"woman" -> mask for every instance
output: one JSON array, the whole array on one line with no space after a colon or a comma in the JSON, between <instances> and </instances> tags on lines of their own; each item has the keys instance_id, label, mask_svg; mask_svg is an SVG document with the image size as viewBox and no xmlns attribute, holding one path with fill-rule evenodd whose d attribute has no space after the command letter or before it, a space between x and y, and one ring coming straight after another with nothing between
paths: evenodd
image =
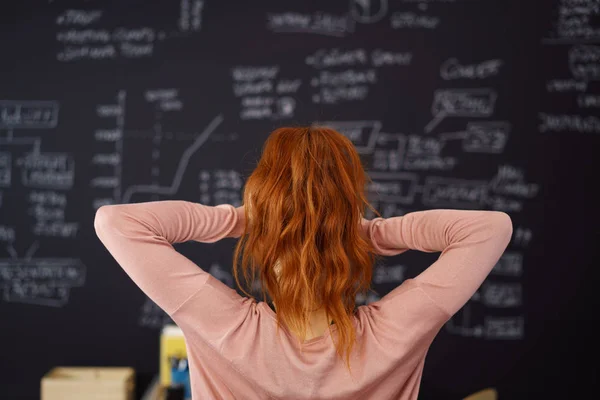
<instances>
[{"instance_id":1,"label":"woman","mask_svg":"<svg viewBox=\"0 0 600 400\"><path fill-rule=\"evenodd\" d=\"M266 140L260 161L245 185L241 208L228 204L212 206L177 200L103 206L97 211L94 223L98 237L134 282L181 327L186 337L193 399L417 399L427 349L444 323L467 302L496 264L512 236L512 222L506 213L491 211L429 210L383 219L368 203L363 192L367 178L351 140L330 128L278 128ZM189 241L211 243L226 238L239 238L234 255L234 276L239 287L239 267L249 285L256 276L274 305L241 295L174 250L172 244ZM413 279L408 279L378 301L355 308L355 295L369 290L376 257L397 255L411 249L427 252L441 252L438 260ZM379 216L371 220L363 219L365 205Z\"/></svg>"}]
</instances>

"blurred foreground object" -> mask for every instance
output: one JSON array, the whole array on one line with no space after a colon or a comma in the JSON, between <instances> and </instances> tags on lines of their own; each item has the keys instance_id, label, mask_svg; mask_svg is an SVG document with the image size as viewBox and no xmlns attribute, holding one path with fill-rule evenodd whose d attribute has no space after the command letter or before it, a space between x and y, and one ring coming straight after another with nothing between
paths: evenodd
<instances>
[{"instance_id":1,"label":"blurred foreground object","mask_svg":"<svg viewBox=\"0 0 600 400\"><path fill-rule=\"evenodd\" d=\"M98 398L109 400L134 400L135 390L135 372L133 368L127 367L55 367L42 377L41 384L41 400L76 400Z\"/></svg>"},{"instance_id":2,"label":"blurred foreground object","mask_svg":"<svg viewBox=\"0 0 600 400\"><path fill-rule=\"evenodd\" d=\"M464 398L463 400L497 400L498 398L498 394L496 390L492 388L487 388L472 394Z\"/></svg>"}]
</instances>

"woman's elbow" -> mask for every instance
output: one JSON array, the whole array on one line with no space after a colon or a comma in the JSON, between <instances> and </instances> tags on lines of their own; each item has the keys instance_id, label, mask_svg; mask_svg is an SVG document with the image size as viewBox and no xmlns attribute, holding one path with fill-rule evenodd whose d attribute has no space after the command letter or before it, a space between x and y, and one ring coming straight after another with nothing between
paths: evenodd
<instances>
[{"instance_id":1,"label":"woman's elbow","mask_svg":"<svg viewBox=\"0 0 600 400\"><path fill-rule=\"evenodd\" d=\"M98 236L102 232L106 231L108 228L113 227L118 220L118 205L103 205L97 209L95 214L94 221L94 228Z\"/></svg>"},{"instance_id":2,"label":"woman's elbow","mask_svg":"<svg viewBox=\"0 0 600 400\"><path fill-rule=\"evenodd\" d=\"M508 244L512 236L513 230L513 225L511 217L507 213L499 211L490 211L490 222L492 225L494 233L500 238Z\"/></svg>"}]
</instances>

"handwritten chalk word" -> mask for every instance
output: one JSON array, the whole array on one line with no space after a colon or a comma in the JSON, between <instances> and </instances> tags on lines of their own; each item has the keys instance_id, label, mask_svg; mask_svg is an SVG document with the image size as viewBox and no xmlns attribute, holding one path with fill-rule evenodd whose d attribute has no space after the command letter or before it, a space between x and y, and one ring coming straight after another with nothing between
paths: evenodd
<instances>
[{"instance_id":1,"label":"handwritten chalk word","mask_svg":"<svg viewBox=\"0 0 600 400\"><path fill-rule=\"evenodd\" d=\"M540 119L539 132L569 132L592 133L600 133L600 117L592 116L558 114L539 113L538 115Z\"/></svg>"},{"instance_id":2,"label":"handwritten chalk word","mask_svg":"<svg viewBox=\"0 0 600 400\"><path fill-rule=\"evenodd\" d=\"M313 67L317 69L336 67L364 66L369 65L376 67L389 66L405 66L410 64L413 59L413 54L408 52L387 51L382 49L375 49L369 53L368 51L362 48L352 49L346 49L333 48L329 49L319 49L305 58L305 64Z\"/></svg>"},{"instance_id":3,"label":"handwritten chalk word","mask_svg":"<svg viewBox=\"0 0 600 400\"><path fill-rule=\"evenodd\" d=\"M145 100L151 103L156 103L156 108L162 111L178 111L183 109L183 102L178 98L179 94L179 90L172 88L162 88L158 89L149 89L144 92L144 96Z\"/></svg>"},{"instance_id":4,"label":"handwritten chalk word","mask_svg":"<svg viewBox=\"0 0 600 400\"><path fill-rule=\"evenodd\" d=\"M367 97L369 90L368 86L364 85L354 85L356 86L340 87L322 87L319 94L313 98L313 103L337 104L341 102L359 101L363 100Z\"/></svg>"},{"instance_id":5,"label":"handwritten chalk word","mask_svg":"<svg viewBox=\"0 0 600 400\"><path fill-rule=\"evenodd\" d=\"M276 83L275 92L279 94L296 93L301 85L301 79L282 79Z\"/></svg>"},{"instance_id":6,"label":"handwritten chalk word","mask_svg":"<svg viewBox=\"0 0 600 400\"><path fill-rule=\"evenodd\" d=\"M487 117L493 114L497 97L497 93L493 90L488 88L480 88L476 89L452 89L436 90L434 94L434 98L431 109L434 118L425 127L425 132L430 132L446 117L453 117L457 116L468 117Z\"/></svg>"},{"instance_id":7,"label":"handwritten chalk word","mask_svg":"<svg viewBox=\"0 0 600 400\"><path fill-rule=\"evenodd\" d=\"M433 170L445 171L453 169L458 163L458 158L449 156L412 156L404 158L402 165L403 169L409 171L414 171L418 170L422 171Z\"/></svg>"},{"instance_id":8,"label":"handwritten chalk word","mask_svg":"<svg viewBox=\"0 0 600 400\"><path fill-rule=\"evenodd\" d=\"M587 81L596 80L600 80L600 46L582 45L578 45L570 49L569 54L569 68L574 78Z\"/></svg>"},{"instance_id":9,"label":"handwritten chalk word","mask_svg":"<svg viewBox=\"0 0 600 400\"><path fill-rule=\"evenodd\" d=\"M500 165L497 172L496 176L498 179L515 180L520 180L524 179L525 174L522 168L515 167L511 165Z\"/></svg>"},{"instance_id":10,"label":"handwritten chalk word","mask_svg":"<svg viewBox=\"0 0 600 400\"><path fill-rule=\"evenodd\" d=\"M377 82L377 74L374 69L364 70L352 70L336 71L337 72L324 71L320 71L319 76L313 83L313 86L319 85L326 86L324 85L335 86L369 84L373 84Z\"/></svg>"},{"instance_id":11,"label":"handwritten chalk word","mask_svg":"<svg viewBox=\"0 0 600 400\"><path fill-rule=\"evenodd\" d=\"M240 116L243 119L260 119L268 117L277 118L284 118L293 116L296 107L296 103L295 99L288 97L274 98L276 97L254 96L242 98L241 105L245 109L241 111Z\"/></svg>"},{"instance_id":12,"label":"handwritten chalk word","mask_svg":"<svg viewBox=\"0 0 600 400\"><path fill-rule=\"evenodd\" d=\"M46 221L54 219L62 221L65 217L65 207L52 207L47 205L41 204L36 204L29 208L29 214L35 218L41 221Z\"/></svg>"},{"instance_id":13,"label":"handwritten chalk word","mask_svg":"<svg viewBox=\"0 0 600 400\"><path fill-rule=\"evenodd\" d=\"M600 37L600 30L595 26L594 21L600 14L600 9L596 0L561 0L558 5L556 14L557 18L553 25L555 26L555 37L548 40L546 42L560 41L565 42L576 42L579 40L592 39L596 39Z\"/></svg>"},{"instance_id":14,"label":"handwritten chalk word","mask_svg":"<svg viewBox=\"0 0 600 400\"><path fill-rule=\"evenodd\" d=\"M499 166L499 170L496 176L490 181L490 189L495 193L505 195L509 195L522 198L533 198L539 193L540 185L535 183L528 183L524 182L524 174L521 170L511 166Z\"/></svg>"},{"instance_id":15,"label":"handwritten chalk word","mask_svg":"<svg viewBox=\"0 0 600 400\"><path fill-rule=\"evenodd\" d=\"M65 305L68 301L68 295L70 287L80 287L85 284L86 274L86 268L80 260L68 258L35 258L31 259L0 259L0 287L4 287L4 300L17 303L26 303L57 307Z\"/></svg>"},{"instance_id":16,"label":"handwritten chalk word","mask_svg":"<svg viewBox=\"0 0 600 400\"><path fill-rule=\"evenodd\" d=\"M587 15L600 14L600 7L598 7L598 2L595 0L559 0L559 11L558 15L561 17L570 17L576 15Z\"/></svg>"},{"instance_id":17,"label":"handwritten chalk word","mask_svg":"<svg viewBox=\"0 0 600 400\"><path fill-rule=\"evenodd\" d=\"M270 106L275 103L275 98L273 97L259 96L250 96L242 98L241 103L243 107L253 107Z\"/></svg>"},{"instance_id":18,"label":"handwritten chalk word","mask_svg":"<svg viewBox=\"0 0 600 400\"><path fill-rule=\"evenodd\" d=\"M67 198L65 194L59 192L48 190L41 191L31 190L27 196L28 201L32 203L52 205L66 207L67 203Z\"/></svg>"},{"instance_id":19,"label":"handwritten chalk word","mask_svg":"<svg viewBox=\"0 0 600 400\"><path fill-rule=\"evenodd\" d=\"M440 90L436 91L434 104L432 106L432 113L436 115L443 112L449 115L474 116L489 116L493 110L493 102L496 97L496 93L490 89L452 89L448 90Z\"/></svg>"},{"instance_id":20,"label":"handwritten chalk word","mask_svg":"<svg viewBox=\"0 0 600 400\"><path fill-rule=\"evenodd\" d=\"M58 42L65 43L76 44L99 43L107 43L111 41L111 31L104 29L86 29L82 30L72 29L71 30L63 31L57 33L56 38Z\"/></svg>"},{"instance_id":21,"label":"handwritten chalk word","mask_svg":"<svg viewBox=\"0 0 600 400\"><path fill-rule=\"evenodd\" d=\"M319 49L314 54L310 55L305 58L305 63L316 68L324 68L346 66L367 65L369 61L369 57L367 51L363 48L347 50L342 50L338 48L333 48L331 49Z\"/></svg>"},{"instance_id":22,"label":"handwritten chalk word","mask_svg":"<svg viewBox=\"0 0 600 400\"><path fill-rule=\"evenodd\" d=\"M517 307L522 305L522 287L521 283L509 283L491 282L487 281L482 285L481 292L481 298L482 302L485 306L499 308Z\"/></svg>"},{"instance_id":23,"label":"handwritten chalk word","mask_svg":"<svg viewBox=\"0 0 600 400\"><path fill-rule=\"evenodd\" d=\"M241 110L239 115L242 120L263 119L272 117L273 112L270 107L251 107L253 108L248 108Z\"/></svg>"},{"instance_id":24,"label":"handwritten chalk word","mask_svg":"<svg viewBox=\"0 0 600 400\"><path fill-rule=\"evenodd\" d=\"M57 41L62 43L71 44L109 43L110 42L153 42L156 38L156 34L154 29L149 27L131 28L118 27L111 31L106 29L86 29L82 30L72 29L65 31L58 32L56 36Z\"/></svg>"},{"instance_id":25,"label":"handwritten chalk word","mask_svg":"<svg viewBox=\"0 0 600 400\"><path fill-rule=\"evenodd\" d=\"M116 153L97 153L92 157L91 164L98 165L108 165L115 166L121 164L121 159L120 154Z\"/></svg>"},{"instance_id":26,"label":"handwritten chalk word","mask_svg":"<svg viewBox=\"0 0 600 400\"><path fill-rule=\"evenodd\" d=\"M445 141L439 139L414 135L409 135L406 144L402 165L405 170L448 170L453 168L458 162L457 157L442 157L441 153L445 145Z\"/></svg>"},{"instance_id":27,"label":"handwritten chalk word","mask_svg":"<svg viewBox=\"0 0 600 400\"><path fill-rule=\"evenodd\" d=\"M517 277L522 276L523 272L523 257L521 253L512 251L505 251L491 272L493 275L510 276Z\"/></svg>"},{"instance_id":28,"label":"handwritten chalk word","mask_svg":"<svg viewBox=\"0 0 600 400\"><path fill-rule=\"evenodd\" d=\"M427 177L423 189L423 203L434 206L466 207L481 208L485 202L489 185L487 181L471 180L463 180L450 178L434 177Z\"/></svg>"},{"instance_id":29,"label":"handwritten chalk word","mask_svg":"<svg viewBox=\"0 0 600 400\"><path fill-rule=\"evenodd\" d=\"M111 33L111 40L119 42L153 42L156 38L156 34L154 29L149 27L141 27L139 28L118 28L114 29Z\"/></svg>"},{"instance_id":30,"label":"handwritten chalk word","mask_svg":"<svg viewBox=\"0 0 600 400\"><path fill-rule=\"evenodd\" d=\"M143 44L121 43L119 47L121 55L128 58L137 58L152 55L154 48L153 44Z\"/></svg>"},{"instance_id":31,"label":"handwritten chalk word","mask_svg":"<svg viewBox=\"0 0 600 400\"><path fill-rule=\"evenodd\" d=\"M59 103L55 101L31 101L9 100L0 100L0 128L17 129L46 128L53 128L57 125L59 108Z\"/></svg>"},{"instance_id":32,"label":"handwritten chalk word","mask_svg":"<svg viewBox=\"0 0 600 400\"><path fill-rule=\"evenodd\" d=\"M586 81L578 81L571 79L557 79L546 82L546 89L548 93L555 92L586 92L588 84Z\"/></svg>"},{"instance_id":33,"label":"handwritten chalk word","mask_svg":"<svg viewBox=\"0 0 600 400\"><path fill-rule=\"evenodd\" d=\"M120 186L120 180L118 177L108 176L100 176L102 177L97 177L93 178L90 182L90 187L99 188L116 188Z\"/></svg>"},{"instance_id":34,"label":"handwritten chalk word","mask_svg":"<svg viewBox=\"0 0 600 400\"><path fill-rule=\"evenodd\" d=\"M352 141L356 148L357 152L362 153L372 153L373 150L377 142L378 136L382 125L381 121L376 121L361 120L357 121L317 121L313 123L313 126L325 126L336 130L346 136Z\"/></svg>"},{"instance_id":35,"label":"handwritten chalk word","mask_svg":"<svg viewBox=\"0 0 600 400\"><path fill-rule=\"evenodd\" d=\"M409 135L407 143L406 151L407 155L419 156L420 155L440 155L446 143L438 139L429 137L424 137L416 135Z\"/></svg>"},{"instance_id":36,"label":"handwritten chalk word","mask_svg":"<svg viewBox=\"0 0 600 400\"><path fill-rule=\"evenodd\" d=\"M374 182L368 185L367 191L375 196L380 201L410 205L414 204L419 188L418 184L419 176L415 173L371 172L369 175Z\"/></svg>"},{"instance_id":37,"label":"handwritten chalk word","mask_svg":"<svg viewBox=\"0 0 600 400\"><path fill-rule=\"evenodd\" d=\"M492 210L499 211L508 212L506 213L515 212L519 212L523 210L523 201L517 199L509 198L493 194L489 194L486 202Z\"/></svg>"},{"instance_id":38,"label":"handwritten chalk word","mask_svg":"<svg viewBox=\"0 0 600 400\"><path fill-rule=\"evenodd\" d=\"M484 319L484 324L485 336L490 339L517 340L523 339L524 335L524 318L521 316L508 317L490 316L486 316Z\"/></svg>"},{"instance_id":39,"label":"handwritten chalk word","mask_svg":"<svg viewBox=\"0 0 600 400\"><path fill-rule=\"evenodd\" d=\"M64 153L29 153L24 156L16 160L16 165L24 170L21 177L23 185L28 187L62 189L68 189L73 188L75 171L74 170L74 160L71 155Z\"/></svg>"},{"instance_id":40,"label":"handwritten chalk word","mask_svg":"<svg viewBox=\"0 0 600 400\"><path fill-rule=\"evenodd\" d=\"M344 36L354 30L354 20L347 15L337 15L321 12L316 12L312 14L293 12L285 12L281 13L267 13L267 28L272 31L279 32L311 33L332 36Z\"/></svg>"},{"instance_id":41,"label":"handwritten chalk word","mask_svg":"<svg viewBox=\"0 0 600 400\"><path fill-rule=\"evenodd\" d=\"M503 152L506 144L511 127L510 123L498 121L470 122L467 125L466 135L462 143L463 150L467 152L487 153L496 154Z\"/></svg>"},{"instance_id":42,"label":"handwritten chalk word","mask_svg":"<svg viewBox=\"0 0 600 400\"><path fill-rule=\"evenodd\" d=\"M98 117L120 117L124 111L122 105L118 104L101 104L96 107L96 113Z\"/></svg>"},{"instance_id":43,"label":"handwritten chalk word","mask_svg":"<svg viewBox=\"0 0 600 400\"><path fill-rule=\"evenodd\" d=\"M437 28L441 22L439 17L421 14L417 14L413 12L396 12L391 15L390 20L391 27L394 29L427 29L432 30Z\"/></svg>"},{"instance_id":44,"label":"handwritten chalk word","mask_svg":"<svg viewBox=\"0 0 600 400\"><path fill-rule=\"evenodd\" d=\"M236 66L231 69L231 75L235 81L250 81L265 80L274 79L280 71L280 66Z\"/></svg>"},{"instance_id":45,"label":"handwritten chalk word","mask_svg":"<svg viewBox=\"0 0 600 400\"><path fill-rule=\"evenodd\" d=\"M69 288L62 285L51 282L41 282L43 283L15 281L4 286L4 294L3 299L8 302L40 305L44 306L61 307L68 303L69 295Z\"/></svg>"},{"instance_id":46,"label":"handwritten chalk word","mask_svg":"<svg viewBox=\"0 0 600 400\"><path fill-rule=\"evenodd\" d=\"M151 102L170 100L175 99L179 94L177 89L171 88L167 88L165 89L151 89L144 91L144 97L146 101Z\"/></svg>"},{"instance_id":47,"label":"handwritten chalk word","mask_svg":"<svg viewBox=\"0 0 600 400\"><path fill-rule=\"evenodd\" d=\"M380 49L376 49L371 52L371 64L376 67L385 66L405 66L411 64L413 58L413 54L409 52L397 52L387 51Z\"/></svg>"},{"instance_id":48,"label":"handwritten chalk word","mask_svg":"<svg viewBox=\"0 0 600 400\"><path fill-rule=\"evenodd\" d=\"M117 48L112 44L107 44L105 45L84 45L75 47L73 46L67 46L57 54L56 58L58 61L65 62L78 61L83 59L96 60L113 59L117 58L118 54Z\"/></svg>"},{"instance_id":49,"label":"handwritten chalk word","mask_svg":"<svg viewBox=\"0 0 600 400\"><path fill-rule=\"evenodd\" d=\"M577 98L577 105L582 108L600 108L600 95L593 95L589 94L591 95L579 95Z\"/></svg>"},{"instance_id":50,"label":"handwritten chalk word","mask_svg":"<svg viewBox=\"0 0 600 400\"><path fill-rule=\"evenodd\" d=\"M267 81L257 81L259 82L236 83L233 87L234 94L236 97L240 97L248 95L254 95L266 93L272 93L274 86L273 82Z\"/></svg>"},{"instance_id":51,"label":"handwritten chalk word","mask_svg":"<svg viewBox=\"0 0 600 400\"><path fill-rule=\"evenodd\" d=\"M38 210L41 207L35 207L33 215L40 219L33 224L32 231L35 235L40 236L68 238L72 238L76 237L80 227L78 223L74 222L56 221L51 221L45 220L46 216Z\"/></svg>"},{"instance_id":52,"label":"handwritten chalk word","mask_svg":"<svg viewBox=\"0 0 600 400\"><path fill-rule=\"evenodd\" d=\"M495 59L484 61L478 64L463 65L455 58L451 58L442 63L440 70L440 75L444 80L463 79L482 79L497 75L499 74L500 68L504 62L499 59Z\"/></svg>"},{"instance_id":53,"label":"handwritten chalk word","mask_svg":"<svg viewBox=\"0 0 600 400\"><path fill-rule=\"evenodd\" d=\"M103 11L98 9L92 10L68 9L58 15L55 21L56 25L65 25L86 26L98 21L103 15Z\"/></svg>"}]
</instances>

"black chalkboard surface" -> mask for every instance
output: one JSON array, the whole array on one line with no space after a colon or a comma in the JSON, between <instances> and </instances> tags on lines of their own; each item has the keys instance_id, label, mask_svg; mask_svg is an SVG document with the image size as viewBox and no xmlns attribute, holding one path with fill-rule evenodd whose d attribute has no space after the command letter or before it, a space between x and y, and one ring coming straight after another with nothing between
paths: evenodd
<instances>
[{"instance_id":1,"label":"black chalkboard surface","mask_svg":"<svg viewBox=\"0 0 600 400\"><path fill-rule=\"evenodd\" d=\"M241 191L267 135L277 126L319 123L335 127L353 140L374 183L368 188L371 202L385 218L421 209L448 208L501 210L511 215L515 229L508 249L476 295L444 327L429 350L420 397L455 400L484 387L497 387L501 399L543 398L546 394L568 399L594 383L598 367L582 365L597 313L592 309L591 250L599 235L590 206L599 168L596 152L600 144L600 10L597 0L517 1L446 0L226 1L206 0L152 1L14 1L0 13L0 291L1 336L0 399L38 399L40 378L54 365L124 365L136 368L139 392L158 371L158 330L169 319L135 286L97 240L93 228L94 211L103 204L182 199L208 204L241 204ZM435 255L408 253L378 264L372 285L377 294L357 300L357 304L375 301L409 277L415 276L435 259ZM180 244L177 248L219 279L234 287L231 271L232 239L213 244Z\"/></svg>"}]
</instances>

